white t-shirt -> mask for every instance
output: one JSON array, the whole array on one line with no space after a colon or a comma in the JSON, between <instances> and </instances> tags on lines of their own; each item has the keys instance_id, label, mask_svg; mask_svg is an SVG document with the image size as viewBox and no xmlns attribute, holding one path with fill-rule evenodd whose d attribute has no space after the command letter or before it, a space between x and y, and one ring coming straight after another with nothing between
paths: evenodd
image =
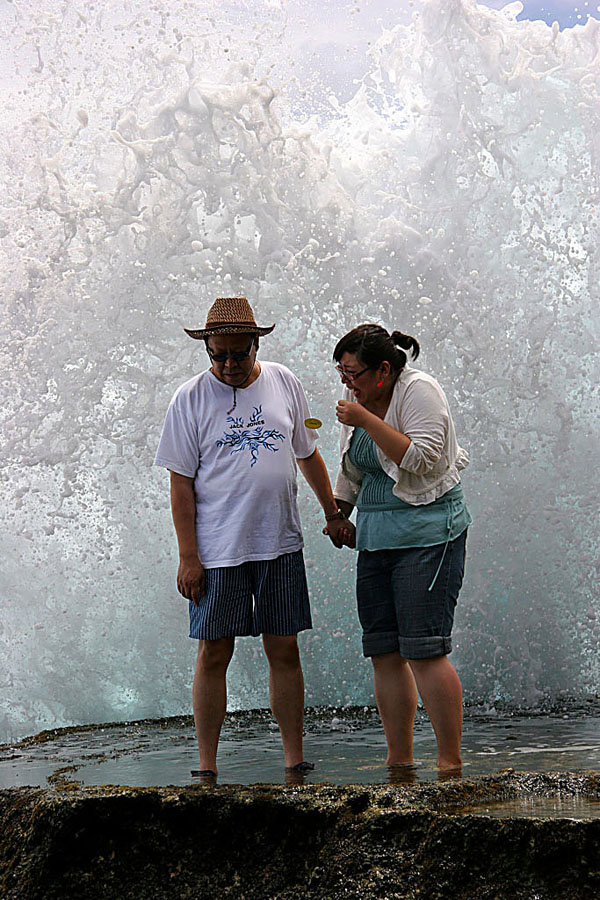
<instances>
[{"instance_id":1,"label":"white t-shirt","mask_svg":"<svg viewBox=\"0 0 600 900\"><path fill-rule=\"evenodd\" d=\"M301 549L303 542L297 504L297 458L308 458L315 450L315 438L303 422L310 413L302 385L289 369L279 364L261 361L261 373L250 386L236 390L236 408L228 414L233 404L233 387L220 382L209 369L187 381L176 392L169 406L154 464L194 479L196 502L196 536L200 560L206 568L238 565L249 560L271 559Z\"/></svg>"}]
</instances>

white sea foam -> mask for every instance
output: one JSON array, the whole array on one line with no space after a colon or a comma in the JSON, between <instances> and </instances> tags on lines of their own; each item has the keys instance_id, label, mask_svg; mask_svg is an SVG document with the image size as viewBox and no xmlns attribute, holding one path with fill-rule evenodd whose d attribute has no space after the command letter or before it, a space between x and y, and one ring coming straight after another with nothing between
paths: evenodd
<instances>
[{"instance_id":1,"label":"white sea foam","mask_svg":"<svg viewBox=\"0 0 600 900\"><path fill-rule=\"evenodd\" d=\"M470 699L523 701L600 690L598 605L598 261L599 21L561 32L540 22L517 22L518 3L496 12L466 0L431 0L420 6L411 27L388 21L349 100L323 82L294 80L284 12L272 6L211 17L206 6L133 0L109 11L90 1L78 3L22 3L3 13L5 52L19 67L5 99L0 224L2 303L2 601L0 723L5 734L31 732L50 725L186 712L193 650L186 636L186 611L174 589L175 556L165 473L150 467L167 403L175 387L205 364L201 346L187 339L181 327L201 324L211 299L223 293L246 293L263 323L279 323L260 353L290 365L303 379L315 414L324 421L319 443L334 472L336 448L331 350L339 336L361 321L376 320L419 337L423 350L419 364L439 378L450 396L461 440L474 460L463 481L475 522L470 538L468 576L457 615L455 659ZM316 628L303 639L309 702L370 702L370 669L362 661L353 597L353 554L333 556L324 545L315 501L305 491L302 499ZM264 669L251 642L242 642L231 681L232 705L266 705Z\"/></svg>"}]
</instances>

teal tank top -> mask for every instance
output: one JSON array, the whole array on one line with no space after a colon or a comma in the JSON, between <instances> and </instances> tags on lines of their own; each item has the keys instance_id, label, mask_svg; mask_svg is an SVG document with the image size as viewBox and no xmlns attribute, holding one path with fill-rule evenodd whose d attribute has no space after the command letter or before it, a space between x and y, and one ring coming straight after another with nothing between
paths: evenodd
<instances>
[{"instance_id":1,"label":"teal tank top","mask_svg":"<svg viewBox=\"0 0 600 900\"><path fill-rule=\"evenodd\" d=\"M357 427L353 433L348 453L350 462L365 474L357 500L356 550L377 550L432 546L446 543L460 536L472 521L465 503L461 483L457 484L441 497L429 504L414 506L395 496L393 492L394 482L381 467L373 440L363 428Z\"/></svg>"}]
</instances>

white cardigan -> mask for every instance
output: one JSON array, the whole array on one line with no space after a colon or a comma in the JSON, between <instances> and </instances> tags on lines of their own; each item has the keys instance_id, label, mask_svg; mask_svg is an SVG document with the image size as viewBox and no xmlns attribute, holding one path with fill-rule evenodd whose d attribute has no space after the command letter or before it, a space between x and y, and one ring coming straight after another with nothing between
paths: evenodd
<instances>
[{"instance_id":1,"label":"white cardigan","mask_svg":"<svg viewBox=\"0 0 600 900\"><path fill-rule=\"evenodd\" d=\"M407 503L417 506L430 503L442 496L460 481L459 472L469 464L468 453L459 447L446 396L436 379L423 372L405 365L396 381L391 401L384 419L386 423L410 438L411 442L400 464L393 463L376 444L377 456L383 469L394 481L393 493ZM352 464L347 456L353 431L352 427L341 424L341 462L334 490L335 497L355 505L360 490L363 473ZM353 400L353 393L345 387L345 400Z\"/></svg>"}]
</instances>

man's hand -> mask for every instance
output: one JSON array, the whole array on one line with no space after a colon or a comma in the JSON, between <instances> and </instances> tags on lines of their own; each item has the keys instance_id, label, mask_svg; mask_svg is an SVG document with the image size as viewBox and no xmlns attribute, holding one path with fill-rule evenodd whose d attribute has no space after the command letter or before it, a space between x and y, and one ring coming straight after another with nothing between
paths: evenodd
<instances>
[{"instance_id":1,"label":"man's hand","mask_svg":"<svg viewBox=\"0 0 600 900\"><path fill-rule=\"evenodd\" d=\"M365 419L369 414L367 410L356 401L339 400L336 406L336 417L340 423L352 427L363 426Z\"/></svg>"},{"instance_id":2,"label":"man's hand","mask_svg":"<svg viewBox=\"0 0 600 900\"><path fill-rule=\"evenodd\" d=\"M205 593L205 571L197 555L195 556L180 558L179 567L177 577L177 588L180 594L198 606L199 601L199 597Z\"/></svg>"},{"instance_id":3,"label":"man's hand","mask_svg":"<svg viewBox=\"0 0 600 900\"><path fill-rule=\"evenodd\" d=\"M347 519L333 519L327 523L323 530L323 534L328 536L336 548L347 546L353 549L356 545L355 536L355 525Z\"/></svg>"}]
</instances>

